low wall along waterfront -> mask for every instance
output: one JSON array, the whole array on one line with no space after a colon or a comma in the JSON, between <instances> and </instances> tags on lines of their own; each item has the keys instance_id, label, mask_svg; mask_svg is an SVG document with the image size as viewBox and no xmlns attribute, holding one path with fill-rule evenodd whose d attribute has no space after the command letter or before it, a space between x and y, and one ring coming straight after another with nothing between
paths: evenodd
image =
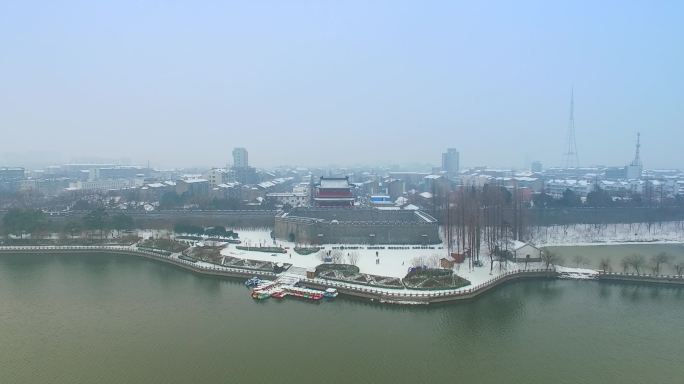
<instances>
[{"instance_id":1,"label":"low wall along waterfront","mask_svg":"<svg viewBox=\"0 0 684 384\"><path fill-rule=\"evenodd\" d=\"M670 285L680 285L684 286L684 277L680 275L667 275L669 276L661 275L638 274L603 272L599 272L598 279L601 281L606 281L638 283Z\"/></svg>"}]
</instances>

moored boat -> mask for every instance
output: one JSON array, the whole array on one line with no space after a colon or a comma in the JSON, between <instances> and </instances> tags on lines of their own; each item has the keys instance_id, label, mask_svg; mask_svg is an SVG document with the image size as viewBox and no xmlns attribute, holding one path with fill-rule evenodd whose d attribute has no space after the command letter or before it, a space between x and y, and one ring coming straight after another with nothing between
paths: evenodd
<instances>
[{"instance_id":1,"label":"moored boat","mask_svg":"<svg viewBox=\"0 0 684 384\"><path fill-rule=\"evenodd\" d=\"M262 280L258 277L255 276L245 281L245 285L250 287L255 286L256 286L262 282Z\"/></svg>"},{"instance_id":2,"label":"moored boat","mask_svg":"<svg viewBox=\"0 0 684 384\"><path fill-rule=\"evenodd\" d=\"M289 286L282 289L288 294L293 296L315 301L323 299L323 293L320 291L311 289Z\"/></svg>"},{"instance_id":3,"label":"moored boat","mask_svg":"<svg viewBox=\"0 0 684 384\"><path fill-rule=\"evenodd\" d=\"M323 296L328 299L330 299L334 298L338 296L338 292L337 289L333 288L328 288L323 292Z\"/></svg>"},{"instance_id":4,"label":"moored boat","mask_svg":"<svg viewBox=\"0 0 684 384\"><path fill-rule=\"evenodd\" d=\"M261 281L257 286L252 289L256 291L261 291L268 290L272 288L273 288L279 284L277 281L263 280L261 280Z\"/></svg>"},{"instance_id":5,"label":"moored boat","mask_svg":"<svg viewBox=\"0 0 684 384\"><path fill-rule=\"evenodd\" d=\"M271 294L266 292L252 291L251 297L254 299L261 300L271 297Z\"/></svg>"}]
</instances>

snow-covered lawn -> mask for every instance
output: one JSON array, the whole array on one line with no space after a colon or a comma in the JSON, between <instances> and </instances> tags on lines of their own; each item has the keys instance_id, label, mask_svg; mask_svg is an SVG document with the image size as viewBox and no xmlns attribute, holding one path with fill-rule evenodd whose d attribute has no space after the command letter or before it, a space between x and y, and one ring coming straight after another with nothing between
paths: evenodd
<instances>
[{"instance_id":1,"label":"snow-covered lawn","mask_svg":"<svg viewBox=\"0 0 684 384\"><path fill-rule=\"evenodd\" d=\"M597 275L598 271L592 269L582 268L578 268L559 266L555 266L555 270L560 273L575 273L593 275Z\"/></svg>"},{"instance_id":2,"label":"snow-covered lawn","mask_svg":"<svg viewBox=\"0 0 684 384\"><path fill-rule=\"evenodd\" d=\"M670 222L647 223L613 224L598 225L588 224L560 225L528 228L528 241L539 246L581 245L590 244L609 244L658 243L679 243L684 242L684 221L672 221Z\"/></svg>"},{"instance_id":3,"label":"snow-covered lawn","mask_svg":"<svg viewBox=\"0 0 684 384\"><path fill-rule=\"evenodd\" d=\"M574 245L609 245L647 243L684 243L684 222L665 222L663 223L641 223L625 224L557 226L530 228L531 242L539 246ZM345 245L345 247L360 247L356 250L342 250L346 263L347 253L358 253L357 265L362 273L403 279L416 258L431 259L446 257L446 250L443 244L436 244L433 249L402 249L398 250L384 249L377 250L367 249L368 245ZM278 240L274 243L270 236L270 230L266 229L260 230L236 228L243 246L278 246L287 248L287 253L279 253L275 254L264 252L237 250L235 245L231 244L222 250L222 254L245 259L290 263L296 267L312 269L323 262L318 254L300 255L294 251L295 244L287 241ZM490 275L489 260L482 252L483 266L470 269L466 263L455 266L454 273L470 281L471 285L460 289L467 289L491 280L504 273L524 269L524 263L507 262L502 269L496 261ZM594 269L574 268L557 266L558 272L596 273ZM526 269L544 269L543 263L530 263ZM325 251L332 250L340 245L323 245ZM161 233L149 230L146 235L156 236ZM572 259L561 262L566 265L572 264Z\"/></svg>"}]
</instances>

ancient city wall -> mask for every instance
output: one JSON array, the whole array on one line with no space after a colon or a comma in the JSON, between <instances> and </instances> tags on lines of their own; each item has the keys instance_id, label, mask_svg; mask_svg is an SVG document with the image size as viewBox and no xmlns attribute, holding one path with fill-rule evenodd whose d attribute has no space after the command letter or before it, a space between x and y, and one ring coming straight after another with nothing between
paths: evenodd
<instances>
[{"instance_id":1,"label":"ancient city wall","mask_svg":"<svg viewBox=\"0 0 684 384\"><path fill-rule=\"evenodd\" d=\"M277 238L298 243L316 244L436 244L440 242L437 222L413 221L330 221L320 219L296 216L280 215L275 218L275 234Z\"/></svg>"}]
</instances>

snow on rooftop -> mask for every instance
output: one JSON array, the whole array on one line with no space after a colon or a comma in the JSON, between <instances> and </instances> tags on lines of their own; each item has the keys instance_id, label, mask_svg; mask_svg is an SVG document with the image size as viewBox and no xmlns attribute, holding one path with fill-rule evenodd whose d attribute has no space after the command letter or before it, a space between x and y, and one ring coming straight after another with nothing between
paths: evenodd
<instances>
[{"instance_id":1,"label":"snow on rooftop","mask_svg":"<svg viewBox=\"0 0 684 384\"><path fill-rule=\"evenodd\" d=\"M191 178L193 179L188 179L182 180L183 182L188 183L197 183L208 182L208 180L207 179L197 178Z\"/></svg>"},{"instance_id":2,"label":"snow on rooftop","mask_svg":"<svg viewBox=\"0 0 684 384\"><path fill-rule=\"evenodd\" d=\"M404 204L408 203L408 199L402 196L400 196L395 200L395 204L398 205L404 205Z\"/></svg>"},{"instance_id":3,"label":"snow on rooftop","mask_svg":"<svg viewBox=\"0 0 684 384\"><path fill-rule=\"evenodd\" d=\"M320 180L320 188L349 188L349 184L347 178L343 178L327 179L324 178Z\"/></svg>"},{"instance_id":4,"label":"snow on rooftop","mask_svg":"<svg viewBox=\"0 0 684 384\"><path fill-rule=\"evenodd\" d=\"M267 189L277 185L272 182L268 181L267 182L263 182L256 185L260 187L260 188Z\"/></svg>"},{"instance_id":5,"label":"snow on rooftop","mask_svg":"<svg viewBox=\"0 0 684 384\"><path fill-rule=\"evenodd\" d=\"M219 188L233 188L238 186L241 184L238 182L231 182L227 183L224 183L217 185Z\"/></svg>"}]
</instances>

